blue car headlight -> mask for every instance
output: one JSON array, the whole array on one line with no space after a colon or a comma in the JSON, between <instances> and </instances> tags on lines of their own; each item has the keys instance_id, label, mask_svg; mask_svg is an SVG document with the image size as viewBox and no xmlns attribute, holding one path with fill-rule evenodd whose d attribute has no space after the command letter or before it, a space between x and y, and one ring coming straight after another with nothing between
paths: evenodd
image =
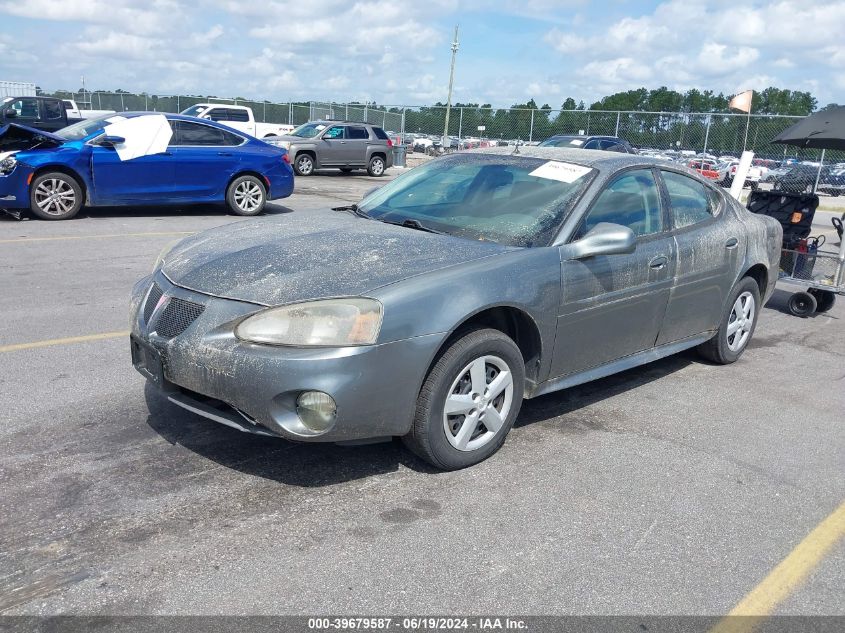
<instances>
[{"instance_id":1,"label":"blue car headlight","mask_svg":"<svg viewBox=\"0 0 845 633\"><path fill-rule=\"evenodd\" d=\"M264 310L241 321L234 330L239 339L250 342L272 345L306 347L335 347L369 345L375 343L381 327L384 306L378 301L370 298L352 297L304 302Z\"/></svg>"},{"instance_id":2,"label":"blue car headlight","mask_svg":"<svg viewBox=\"0 0 845 633\"><path fill-rule=\"evenodd\" d=\"M0 175L7 175L11 173L15 168L17 164L17 159L13 156L8 156L1 161L0 162Z\"/></svg>"}]
</instances>

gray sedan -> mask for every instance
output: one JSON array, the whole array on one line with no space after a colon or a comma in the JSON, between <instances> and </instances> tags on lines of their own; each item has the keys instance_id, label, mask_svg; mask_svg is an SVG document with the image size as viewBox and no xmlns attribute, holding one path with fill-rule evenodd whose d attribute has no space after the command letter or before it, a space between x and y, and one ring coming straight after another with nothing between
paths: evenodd
<instances>
[{"instance_id":1,"label":"gray sedan","mask_svg":"<svg viewBox=\"0 0 845 633\"><path fill-rule=\"evenodd\" d=\"M412 170L354 204L316 218L303 213L230 225L189 237L159 259L151 276L140 280L133 290L131 347L134 366L159 387L173 404L242 431L305 441L355 442L400 436L411 450L440 469L457 469L477 463L500 449L524 400L618 372L694 347L714 363L734 363L748 346L762 305L774 290L782 235L777 221L754 215L694 172L648 158L598 151L527 147L488 149L443 157Z\"/></svg>"}]
</instances>

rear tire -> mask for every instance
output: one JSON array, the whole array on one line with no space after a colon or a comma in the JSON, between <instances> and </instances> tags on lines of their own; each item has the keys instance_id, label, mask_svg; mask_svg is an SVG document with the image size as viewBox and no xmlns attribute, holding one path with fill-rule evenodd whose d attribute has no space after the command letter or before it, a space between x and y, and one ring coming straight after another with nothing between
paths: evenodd
<instances>
[{"instance_id":1,"label":"rear tire","mask_svg":"<svg viewBox=\"0 0 845 633\"><path fill-rule=\"evenodd\" d=\"M834 305L836 300L836 296L833 292L821 289L812 288L807 291L816 301L816 313L823 313L829 311Z\"/></svg>"},{"instance_id":2,"label":"rear tire","mask_svg":"<svg viewBox=\"0 0 845 633\"><path fill-rule=\"evenodd\" d=\"M439 469L456 470L476 464L490 457L501 447L521 408L524 386L524 362L520 350L512 340L500 331L492 329L481 329L468 332L458 339L440 356L426 378L419 395L414 420L410 432L402 438L406 446L417 455Z\"/></svg>"},{"instance_id":3,"label":"rear tire","mask_svg":"<svg viewBox=\"0 0 845 633\"><path fill-rule=\"evenodd\" d=\"M30 210L36 217L46 220L65 220L74 217L82 207L84 198L82 187L74 177L62 172L49 172L36 177L32 182L30 188Z\"/></svg>"},{"instance_id":4,"label":"rear tire","mask_svg":"<svg viewBox=\"0 0 845 633\"><path fill-rule=\"evenodd\" d=\"M369 175L375 177L379 177L383 175L385 170L385 163L384 159L380 156L373 156L368 164L367 171Z\"/></svg>"},{"instance_id":5,"label":"rear tire","mask_svg":"<svg viewBox=\"0 0 845 633\"><path fill-rule=\"evenodd\" d=\"M256 176L246 175L237 178L230 183L226 195L226 201L229 208L234 214L241 216L254 216L260 214L264 209L267 199L266 187Z\"/></svg>"},{"instance_id":6,"label":"rear tire","mask_svg":"<svg viewBox=\"0 0 845 633\"><path fill-rule=\"evenodd\" d=\"M794 316L805 318L816 312L817 308L817 303L816 299L811 293L803 292L797 292L791 295L788 301L788 308L790 313Z\"/></svg>"},{"instance_id":7,"label":"rear tire","mask_svg":"<svg viewBox=\"0 0 845 633\"><path fill-rule=\"evenodd\" d=\"M760 292L757 282L749 277L744 277L735 286L726 303L725 311L717 332L713 338L698 346L697 350L706 359L719 364L729 364L738 360L752 338L760 308Z\"/></svg>"}]
</instances>

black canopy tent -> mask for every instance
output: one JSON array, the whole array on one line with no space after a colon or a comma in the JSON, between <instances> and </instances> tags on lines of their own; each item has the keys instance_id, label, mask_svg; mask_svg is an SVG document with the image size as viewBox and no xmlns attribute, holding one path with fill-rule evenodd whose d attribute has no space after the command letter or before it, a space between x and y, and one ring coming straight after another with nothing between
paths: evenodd
<instances>
[{"instance_id":1,"label":"black canopy tent","mask_svg":"<svg viewBox=\"0 0 845 633\"><path fill-rule=\"evenodd\" d=\"M837 106L808 116L777 135L771 142L805 148L822 149L821 161L812 192L816 192L824 159L825 150L845 150L845 106Z\"/></svg>"}]
</instances>

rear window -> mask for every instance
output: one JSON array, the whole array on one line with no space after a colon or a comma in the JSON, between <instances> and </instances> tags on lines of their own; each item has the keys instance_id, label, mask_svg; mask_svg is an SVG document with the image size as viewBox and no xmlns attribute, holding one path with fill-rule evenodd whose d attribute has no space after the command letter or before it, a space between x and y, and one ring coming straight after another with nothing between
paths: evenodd
<instances>
[{"instance_id":1,"label":"rear window","mask_svg":"<svg viewBox=\"0 0 845 633\"><path fill-rule=\"evenodd\" d=\"M350 126L347 130L347 138L352 139L369 139L369 135L366 128L362 127Z\"/></svg>"},{"instance_id":2,"label":"rear window","mask_svg":"<svg viewBox=\"0 0 845 633\"><path fill-rule=\"evenodd\" d=\"M383 140L387 140L389 138L385 131L381 128L377 127L372 127L374 133L375 133L376 137Z\"/></svg>"}]
</instances>

